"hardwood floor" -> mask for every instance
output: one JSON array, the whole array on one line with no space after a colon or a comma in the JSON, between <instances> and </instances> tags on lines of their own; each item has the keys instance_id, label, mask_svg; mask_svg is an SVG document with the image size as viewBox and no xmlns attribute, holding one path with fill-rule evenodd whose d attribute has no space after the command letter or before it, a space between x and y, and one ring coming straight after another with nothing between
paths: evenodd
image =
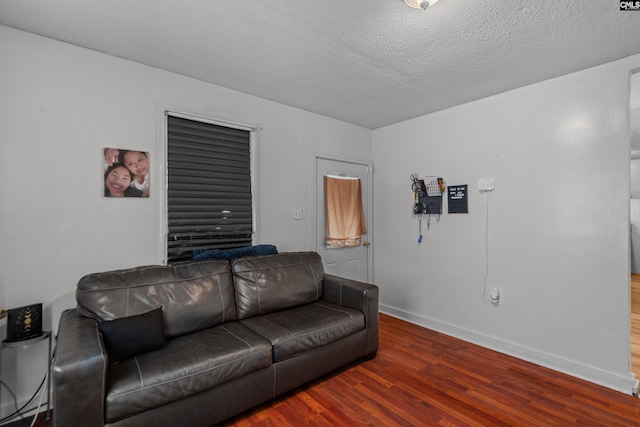
<instances>
[{"instance_id":1,"label":"hardwood floor","mask_svg":"<svg viewBox=\"0 0 640 427\"><path fill-rule=\"evenodd\" d=\"M224 426L336 426L357 425L380 426L601 426L640 426L640 399L618 392L398 320L385 315L380 315L380 349L375 359L350 366L228 421Z\"/></svg>"},{"instance_id":2,"label":"hardwood floor","mask_svg":"<svg viewBox=\"0 0 640 427\"><path fill-rule=\"evenodd\" d=\"M226 427L319 426L484 426L604 426L640 426L640 399L508 356L381 314L380 319L380 347L377 357L370 361L353 364L221 424ZM37 427L52 427L50 422L37 422Z\"/></svg>"},{"instance_id":3,"label":"hardwood floor","mask_svg":"<svg viewBox=\"0 0 640 427\"><path fill-rule=\"evenodd\" d=\"M640 379L640 274L631 274L631 340L632 362L632 372L635 373L636 377Z\"/></svg>"}]
</instances>

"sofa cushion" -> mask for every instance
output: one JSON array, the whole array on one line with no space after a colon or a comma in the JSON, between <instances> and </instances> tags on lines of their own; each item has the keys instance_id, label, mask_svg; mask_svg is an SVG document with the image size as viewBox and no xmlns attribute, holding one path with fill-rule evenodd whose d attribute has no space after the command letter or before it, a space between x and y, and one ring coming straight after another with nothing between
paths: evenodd
<instances>
[{"instance_id":1,"label":"sofa cushion","mask_svg":"<svg viewBox=\"0 0 640 427\"><path fill-rule=\"evenodd\" d=\"M166 343L164 332L164 324L162 312L162 308L160 307L149 312L141 314L117 319L109 321L98 322L98 327L103 337L110 364L114 364L135 356L164 347Z\"/></svg>"},{"instance_id":2,"label":"sofa cushion","mask_svg":"<svg viewBox=\"0 0 640 427\"><path fill-rule=\"evenodd\" d=\"M363 312L323 301L319 302L242 320L240 323L260 335L268 339L273 346L273 357L275 363L300 353L332 343L364 329L365 323Z\"/></svg>"},{"instance_id":3,"label":"sofa cushion","mask_svg":"<svg viewBox=\"0 0 640 427\"><path fill-rule=\"evenodd\" d=\"M140 355L109 367L107 374L105 413L107 422L111 422L182 399L258 370L272 365L272 348L269 342L236 322L230 322L225 324L169 340L166 347L157 351Z\"/></svg>"},{"instance_id":4,"label":"sofa cushion","mask_svg":"<svg viewBox=\"0 0 640 427\"><path fill-rule=\"evenodd\" d=\"M316 252L291 252L265 256L240 258L232 261L232 267L238 318L243 319L284 309L312 303L321 299L323 295L322 283L324 275L324 270L321 258Z\"/></svg>"},{"instance_id":5,"label":"sofa cushion","mask_svg":"<svg viewBox=\"0 0 640 427\"><path fill-rule=\"evenodd\" d=\"M147 312L158 307L163 307L165 326L165 333L168 338L175 337L221 324L228 321L237 320L232 278L228 261L208 260L209 261L183 263L171 266L146 266L86 275L78 282L76 294L79 314L102 321L111 320Z\"/></svg>"}]
</instances>

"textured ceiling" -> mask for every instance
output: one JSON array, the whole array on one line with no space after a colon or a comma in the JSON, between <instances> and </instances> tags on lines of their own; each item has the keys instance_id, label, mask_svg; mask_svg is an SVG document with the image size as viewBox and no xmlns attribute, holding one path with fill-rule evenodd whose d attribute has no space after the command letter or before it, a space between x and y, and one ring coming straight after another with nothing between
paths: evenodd
<instances>
[{"instance_id":1,"label":"textured ceiling","mask_svg":"<svg viewBox=\"0 0 640 427\"><path fill-rule=\"evenodd\" d=\"M425 11L411 9L400 0L333 0L311 1L275 0L262 1L184 0L1 0L0 5L0 23L9 26L199 79L373 129L628 56L640 52L640 12L619 11L619 2L611 0L557 1L443 0Z\"/></svg>"}]
</instances>

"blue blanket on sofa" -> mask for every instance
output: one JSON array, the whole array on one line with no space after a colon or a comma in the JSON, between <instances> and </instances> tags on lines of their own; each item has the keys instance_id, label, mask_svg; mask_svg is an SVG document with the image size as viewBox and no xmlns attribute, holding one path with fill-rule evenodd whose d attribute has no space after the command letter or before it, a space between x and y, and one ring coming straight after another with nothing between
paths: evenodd
<instances>
[{"instance_id":1,"label":"blue blanket on sofa","mask_svg":"<svg viewBox=\"0 0 640 427\"><path fill-rule=\"evenodd\" d=\"M192 259L198 261L208 259L215 259L234 260L232 259L248 256L269 255L278 253L276 246L272 245L255 245L246 247L227 249L194 250L192 254Z\"/></svg>"}]
</instances>

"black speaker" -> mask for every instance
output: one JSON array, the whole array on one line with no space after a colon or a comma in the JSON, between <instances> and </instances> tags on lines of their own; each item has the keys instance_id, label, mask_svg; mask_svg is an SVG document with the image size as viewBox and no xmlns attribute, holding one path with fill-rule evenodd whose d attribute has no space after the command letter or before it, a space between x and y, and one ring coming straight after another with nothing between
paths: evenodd
<instances>
[{"instance_id":1,"label":"black speaker","mask_svg":"<svg viewBox=\"0 0 640 427\"><path fill-rule=\"evenodd\" d=\"M42 335L42 303L30 305L11 309L8 310L7 331L7 342L13 342L22 341L38 337Z\"/></svg>"}]
</instances>

